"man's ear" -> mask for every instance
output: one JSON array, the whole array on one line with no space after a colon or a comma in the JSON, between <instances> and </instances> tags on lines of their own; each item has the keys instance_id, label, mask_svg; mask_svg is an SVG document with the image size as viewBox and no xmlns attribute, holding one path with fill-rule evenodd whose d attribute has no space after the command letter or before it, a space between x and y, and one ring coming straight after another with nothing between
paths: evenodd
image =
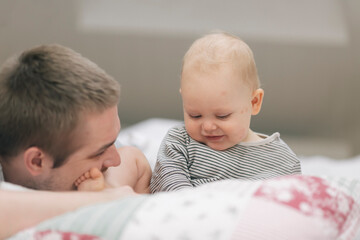
<instances>
[{"instance_id":1,"label":"man's ear","mask_svg":"<svg viewBox=\"0 0 360 240\"><path fill-rule=\"evenodd\" d=\"M260 88L258 88L253 92L252 101L251 99L252 107L252 115L256 115L260 112L262 104L264 94L264 90Z\"/></svg>"},{"instance_id":2,"label":"man's ear","mask_svg":"<svg viewBox=\"0 0 360 240\"><path fill-rule=\"evenodd\" d=\"M29 173L33 176L37 176L44 172L47 169L52 166L52 161L49 157L44 151L37 147L31 147L27 149L26 149L23 156L24 156L24 162L27 169Z\"/></svg>"}]
</instances>

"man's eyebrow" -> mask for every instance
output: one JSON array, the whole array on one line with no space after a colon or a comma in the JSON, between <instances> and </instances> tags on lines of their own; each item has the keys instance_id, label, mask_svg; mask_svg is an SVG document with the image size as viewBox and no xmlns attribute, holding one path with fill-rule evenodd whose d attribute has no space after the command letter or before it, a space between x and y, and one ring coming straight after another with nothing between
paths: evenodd
<instances>
[{"instance_id":1,"label":"man's eyebrow","mask_svg":"<svg viewBox=\"0 0 360 240\"><path fill-rule=\"evenodd\" d=\"M94 157L100 153L101 153L106 150L106 149L110 147L114 144L116 140L115 140L110 143L106 144L97 150L97 151L90 155L90 157Z\"/></svg>"}]
</instances>

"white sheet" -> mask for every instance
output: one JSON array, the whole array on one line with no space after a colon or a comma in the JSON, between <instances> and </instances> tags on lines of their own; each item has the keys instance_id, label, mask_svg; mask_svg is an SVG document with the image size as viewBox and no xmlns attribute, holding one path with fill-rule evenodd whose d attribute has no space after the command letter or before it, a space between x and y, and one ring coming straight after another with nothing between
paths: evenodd
<instances>
[{"instance_id":1,"label":"white sheet","mask_svg":"<svg viewBox=\"0 0 360 240\"><path fill-rule=\"evenodd\" d=\"M166 119L152 118L131 126L121 131L116 142L117 146L126 145L130 145L135 146L142 150L148 159L151 167L154 168L156 160L157 152L163 138L170 127L181 123L181 121ZM339 159L333 159L323 156L300 156L303 174L322 176L320 175L358 178L360 179L360 154L359 156L347 159L337 160Z\"/></svg>"}]
</instances>

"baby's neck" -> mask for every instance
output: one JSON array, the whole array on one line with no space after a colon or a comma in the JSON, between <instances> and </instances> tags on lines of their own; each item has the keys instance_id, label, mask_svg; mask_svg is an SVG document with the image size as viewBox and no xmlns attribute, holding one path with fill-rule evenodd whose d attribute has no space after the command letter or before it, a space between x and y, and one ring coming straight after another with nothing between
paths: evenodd
<instances>
[{"instance_id":1,"label":"baby's neck","mask_svg":"<svg viewBox=\"0 0 360 240\"><path fill-rule=\"evenodd\" d=\"M258 134L254 133L251 129L249 129L247 137L241 142L257 142L262 140L264 138L261 138Z\"/></svg>"}]
</instances>

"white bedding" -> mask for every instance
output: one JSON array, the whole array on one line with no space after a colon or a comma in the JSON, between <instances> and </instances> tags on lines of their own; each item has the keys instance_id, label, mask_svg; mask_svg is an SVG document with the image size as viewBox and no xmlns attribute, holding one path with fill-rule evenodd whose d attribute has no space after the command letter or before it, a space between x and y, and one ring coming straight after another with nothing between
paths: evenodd
<instances>
[{"instance_id":1,"label":"white bedding","mask_svg":"<svg viewBox=\"0 0 360 240\"><path fill-rule=\"evenodd\" d=\"M270 239L283 240L360 240L360 181L334 178L324 178L301 175L292 175L261 181L252 181L228 180L218 181L193 188L150 195L139 195L99 204L87 206L45 221L21 232L9 239L14 240L30 239L43 240L51 239L126 240L130 239L134 240L153 239L161 240L178 239L196 240L201 239L236 240L266 240Z\"/></svg>"},{"instance_id":2,"label":"white bedding","mask_svg":"<svg viewBox=\"0 0 360 240\"><path fill-rule=\"evenodd\" d=\"M141 149L148 159L152 168L154 168L157 152L163 137L170 127L181 123L181 121L166 119L153 118L141 122L124 129L121 132L116 143L118 146L123 145L132 145ZM345 159L331 159L331 158L319 155L312 156L299 156L301 160L303 174L320 176L324 175L329 176L333 176L355 178L360 178L360 155L356 157Z\"/></svg>"}]
</instances>

